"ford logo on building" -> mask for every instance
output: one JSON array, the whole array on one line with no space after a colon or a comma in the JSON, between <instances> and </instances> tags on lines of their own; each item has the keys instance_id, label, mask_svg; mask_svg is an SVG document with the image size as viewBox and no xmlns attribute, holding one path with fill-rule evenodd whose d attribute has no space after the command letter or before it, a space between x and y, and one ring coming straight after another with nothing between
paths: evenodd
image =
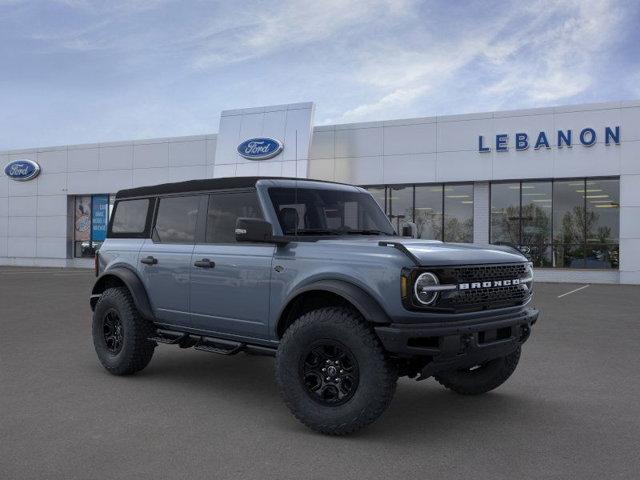
<instances>
[{"instance_id":1,"label":"ford logo on building","mask_svg":"<svg viewBox=\"0 0 640 480\"><path fill-rule=\"evenodd\" d=\"M238 153L243 157L252 160L265 160L277 156L283 149L283 144L278 140L270 138L255 138L244 141L237 148Z\"/></svg>"},{"instance_id":2,"label":"ford logo on building","mask_svg":"<svg viewBox=\"0 0 640 480\"><path fill-rule=\"evenodd\" d=\"M27 181L37 177L41 170L39 164L31 160L25 159L13 161L6 165L4 171L7 176L13 180L20 181Z\"/></svg>"}]
</instances>

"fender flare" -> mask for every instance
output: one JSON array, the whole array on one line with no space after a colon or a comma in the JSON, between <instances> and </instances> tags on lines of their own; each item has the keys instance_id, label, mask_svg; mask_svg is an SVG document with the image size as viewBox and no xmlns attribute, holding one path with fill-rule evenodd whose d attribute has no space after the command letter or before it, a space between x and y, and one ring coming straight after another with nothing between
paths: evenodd
<instances>
[{"instance_id":1,"label":"fender flare","mask_svg":"<svg viewBox=\"0 0 640 480\"><path fill-rule=\"evenodd\" d=\"M150 302L145 288L141 280L137 274L130 269L125 267L114 267L104 272L96 281L93 287L90 303L93 311L100 296L105 290L109 280L115 278L122 282L128 289L134 301L136 307L143 318L153 321L154 317Z\"/></svg>"},{"instance_id":2,"label":"fender flare","mask_svg":"<svg viewBox=\"0 0 640 480\"><path fill-rule=\"evenodd\" d=\"M372 296L361 288L347 281L341 280L319 280L294 290L283 303L284 307L278 312L276 330L277 331L283 318L283 314L295 299L300 295L306 292L313 291L324 291L332 293L343 298L354 306L362 315L369 322L380 324L389 324L390 320L386 312Z\"/></svg>"}]
</instances>

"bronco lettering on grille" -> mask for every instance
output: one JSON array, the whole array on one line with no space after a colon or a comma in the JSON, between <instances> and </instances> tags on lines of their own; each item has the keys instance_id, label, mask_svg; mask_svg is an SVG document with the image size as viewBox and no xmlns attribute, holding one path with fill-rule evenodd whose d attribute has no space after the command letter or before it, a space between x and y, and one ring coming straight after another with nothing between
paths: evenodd
<instances>
[{"instance_id":1,"label":"bronco lettering on grille","mask_svg":"<svg viewBox=\"0 0 640 480\"><path fill-rule=\"evenodd\" d=\"M458 290L469 290L485 288L497 287L512 286L520 284L520 279L512 279L510 280L499 280L478 282L466 283L458 283Z\"/></svg>"}]
</instances>

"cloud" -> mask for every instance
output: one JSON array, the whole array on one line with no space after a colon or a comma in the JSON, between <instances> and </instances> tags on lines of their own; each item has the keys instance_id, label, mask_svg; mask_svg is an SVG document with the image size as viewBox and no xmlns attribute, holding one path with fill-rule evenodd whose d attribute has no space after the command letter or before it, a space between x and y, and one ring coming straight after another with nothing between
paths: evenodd
<instances>
[{"instance_id":1,"label":"cloud","mask_svg":"<svg viewBox=\"0 0 640 480\"><path fill-rule=\"evenodd\" d=\"M321 2L292 0L284 0L270 4L258 1L240 3L223 1L193 3L190 9L176 15L181 20L174 24L170 15L173 10L182 8L183 4L174 0L142 0L134 1L116 0L105 3L86 0L54 0L51 4L59 9L55 26L46 21L39 29L24 34L26 38L41 42L42 52L47 53L62 51L103 51L115 53L125 53L156 50L161 48L168 53L182 53L186 63L200 72L263 57L295 48L324 41L339 41L341 35L360 28L365 35L372 26L404 17L416 0L325 0ZM33 15L41 14L35 4L30 6Z\"/></svg>"},{"instance_id":2,"label":"cloud","mask_svg":"<svg viewBox=\"0 0 640 480\"><path fill-rule=\"evenodd\" d=\"M159 7L176 0L109 0L109 2L98 2L90 0L54 0L51 2L72 9L81 10L85 12L98 15L111 14L115 12L123 12L130 13L148 11Z\"/></svg>"},{"instance_id":3,"label":"cloud","mask_svg":"<svg viewBox=\"0 0 640 480\"><path fill-rule=\"evenodd\" d=\"M343 113L340 118L341 121L347 121L365 118L371 118L375 116L392 111L397 108L407 105L414 101L428 91L429 86L409 88L401 88L397 89L374 102L360 105Z\"/></svg>"},{"instance_id":4,"label":"cloud","mask_svg":"<svg viewBox=\"0 0 640 480\"><path fill-rule=\"evenodd\" d=\"M153 44L142 40L152 38L159 39L163 37L163 31L157 32L152 25L145 24L151 17L144 18L150 12L167 6L172 0L139 0L134 2L123 0L112 0L108 2L98 2L87 0L53 0L49 2L28 4L22 9L24 17L34 17L40 19L32 28L20 30L19 35L29 41L38 42L31 45L34 51L42 54L88 52L104 52L121 53L149 48ZM129 25L133 22L137 23L134 29ZM49 15L49 20L42 20Z\"/></svg>"},{"instance_id":5,"label":"cloud","mask_svg":"<svg viewBox=\"0 0 640 480\"><path fill-rule=\"evenodd\" d=\"M508 53L494 57L491 52L486 55L501 78L487 86L482 93L507 97L517 92L524 92L528 99L536 103L558 102L582 93L590 87L593 81L593 69L597 56L615 37L615 29L622 18L609 1L598 1L586 2L580 1L564 2L561 6L544 1L535 3L525 12L529 15L534 15L534 21L524 25L517 34L498 42L498 48L509 49Z\"/></svg>"},{"instance_id":6,"label":"cloud","mask_svg":"<svg viewBox=\"0 0 640 480\"><path fill-rule=\"evenodd\" d=\"M282 0L251 0L240 2L221 0L141 0L137 1L39 0L27 2L0 0L0 61L9 67L2 72L0 95L5 115L0 118L0 128L4 133L1 148L207 132L214 131L220 109L311 100L317 101L316 116L320 123L337 123L541 106L563 103L603 101L639 97L637 3L602 0L453 2L445 0L330 0L322 1Z\"/></svg>"},{"instance_id":7,"label":"cloud","mask_svg":"<svg viewBox=\"0 0 640 480\"><path fill-rule=\"evenodd\" d=\"M404 15L412 3L407 0L356 0L348 2L341 0L325 0L321 2L302 2L290 0L280 2L272 8L246 8L247 14L233 17L232 23L224 24L215 23L197 34L192 41L198 48L198 52L193 59L193 65L200 70L262 57L282 50L336 38L342 31L360 26L371 25L382 18L399 17Z\"/></svg>"},{"instance_id":8,"label":"cloud","mask_svg":"<svg viewBox=\"0 0 640 480\"><path fill-rule=\"evenodd\" d=\"M400 42L387 42L385 46L373 45L368 51L359 53L362 59L361 66L354 74L370 91L366 101L345 111L337 120L344 121L370 120L373 115L403 115L408 105L432 96L439 97L454 90L456 85L470 84L476 92L475 101L477 105L467 104L470 109L492 106L512 106L515 97L523 104L544 105L568 100L585 92L593 84L598 56L611 43L616 40L622 17L612 2L606 0L553 2L544 0L526 4L515 2L500 9L502 13L494 18L471 17L463 20L457 32L447 38L433 38L426 34L418 47L408 48Z\"/></svg>"},{"instance_id":9,"label":"cloud","mask_svg":"<svg viewBox=\"0 0 640 480\"><path fill-rule=\"evenodd\" d=\"M432 94L478 55L481 51L485 42L479 39L473 41L463 40L456 42L444 41L428 49L424 48L419 51L399 51L395 45L384 47L378 46L373 57L368 59L357 72L357 76L362 79L361 82L376 90L384 92L381 97L348 110L340 116L340 121L355 121L370 118L374 115L396 115L401 113L403 108L427 94Z\"/></svg>"}]
</instances>

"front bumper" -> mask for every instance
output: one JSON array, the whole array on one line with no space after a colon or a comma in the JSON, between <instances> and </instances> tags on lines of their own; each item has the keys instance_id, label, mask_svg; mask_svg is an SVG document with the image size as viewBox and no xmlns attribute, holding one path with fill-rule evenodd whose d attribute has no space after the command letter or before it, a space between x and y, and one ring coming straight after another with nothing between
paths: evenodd
<instances>
[{"instance_id":1,"label":"front bumper","mask_svg":"<svg viewBox=\"0 0 640 480\"><path fill-rule=\"evenodd\" d=\"M529 338L532 325L537 321L539 311L532 308L527 308L512 314L452 323L406 324L397 323L384 326L375 327L375 331L388 352L404 358L423 357L428 363L422 373L422 377L429 376L440 371L469 367L512 353Z\"/></svg>"}]
</instances>

